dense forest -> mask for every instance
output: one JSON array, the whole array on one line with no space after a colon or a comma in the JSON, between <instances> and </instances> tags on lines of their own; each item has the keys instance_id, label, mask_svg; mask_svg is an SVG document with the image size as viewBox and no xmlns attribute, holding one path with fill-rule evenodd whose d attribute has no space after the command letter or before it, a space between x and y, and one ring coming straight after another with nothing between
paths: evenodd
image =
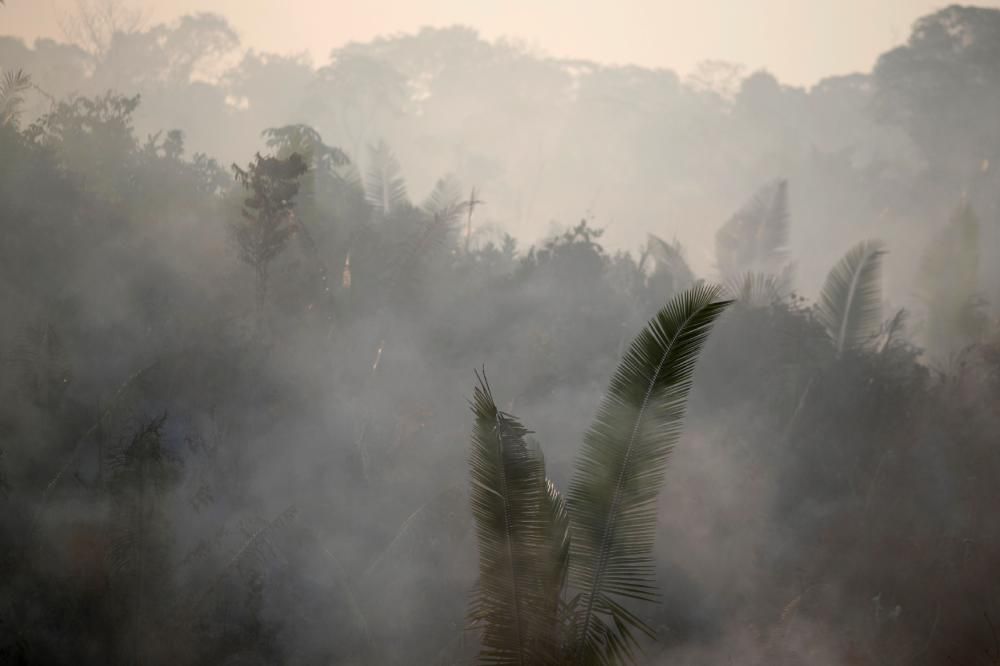
<instances>
[{"instance_id":1,"label":"dense forest","mask_svg":"<svg viewBox=\"0 0 1000 666\"><path fill-rule=\"evenodd\" d=\"M918 20L905 44L883 54L871 70L798 89L724 63L708 63L685 80L668 71L554 59L513 43L485 41L469 28L429 29L336 49L327 64L246 50L224 18L202 13L168 25L140 26L125 11L79 17L73 41L0 39L0 662L15 664L783 664L1000 664L1000 109L1000 10L953 6Z\"/></svg>"}]
</instances>

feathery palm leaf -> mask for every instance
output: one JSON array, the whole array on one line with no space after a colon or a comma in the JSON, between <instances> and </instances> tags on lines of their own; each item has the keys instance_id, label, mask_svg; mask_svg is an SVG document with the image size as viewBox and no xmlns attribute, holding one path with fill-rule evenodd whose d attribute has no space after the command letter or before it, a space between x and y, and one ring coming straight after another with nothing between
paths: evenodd
<instances>
[{"instance_id":1,"label":"feathery palm leaf","mask_svg":"<svg viewBox=\"0 0 1000 666\"><path fill-rule=\"evenodd\" d=\"M695 282L695 276L684 256L684 249L676 239L671 244L653 234L648 234L647 251L654 261L656 273L662 273L668 275L674 289L685 288Z\"/></svg>"},{"instance_id":2,"label":"feathery palm leaf","mask_svg":"<svg viewBox=\"0 0 1000 666\"><path fill-rule=\"evenodd\" d=\"M769 274L751 271L731 278L724 283L723 292L726 297L753 307L771 305L784 299L791 292L791 284L790 271L784 271L778 275Z\"/></svg>"},{"instance_id":3,"label":"feathery palm leaf","mask_svg":"<svg viewBox=\"0 0 1000 666\"><path fill-rule=\"evenodd\" d=\"M831 270L826 279L816 307L817 317L826 330L838 354L847 349L863 344L877 334L881 321L881 258L886 253L881 241L863 241L852 248Z\"/></svg>"},{"instance_id":4,"label":"feathery palm leaf","mask_svg":"<svg viewBox=\"0 0 1000 666\"><path fill-rule=\"evenodd\" d=\"M716 234L716 257L720 273L724 278L748 271L778 272L787 258L788 252L789 218L786 180L779 180L761 188Z\"/></svg>"},{"instance_id":5,"label":"feathery palm leaf","mask_svg":"<svg viewBox=\"0 0 1000 666\"><path fill-rule=\"evenodd\" d=\"M22 107L24 100L23 94L31 88L31 77L20 69L16 71L10 70L5 72L3 77L0 81L0 126L11 124L16 124L20 117Z\"/></svg>"},{"instance_id":6,"label":"feathery palm leaf","mask_svg":"<svg viewBox=\"0 0 1000 666\"><path fill-rule=\"evenodd\" d=\"M636 339L615 373L595 421L585 437L584 444L569 491L568 504L572 525L569 583L579 594L574 635L576 663L604 663L632 658L636 630L652 635L650 628L623 605L633 600L650 601L655 598L653 549L656 521L656 499L663 481L668 455L681 433L681 426L696 360L713 324L729 302L718 300L720 288L698 285L675 296L651 321Z\"/></svg>"},{"instance_id":7,"label":"feathery palm leaf","mask_svg":"<svg viewBox=\"0 0 1000 666\"><path fill-rule=\"evenodd\" d=\"M388 146L384 141L369 149L369 166L365 186L366 198L371 206L382 216L388 216L400 206L408 202L405 182L401 174L401 166Z\"/></svg>"},{"instance_id":8,"label":"feathery palm leaf","mask_svg":"<svg viewBox=\"0 0 1000 666\"><path fill-rule=\"evenodd\" d=\"M438 180L433 189L424 202L422 207L425 212L432 216L446 217L453 220L457 215L461 213L465 205L458 181L452 176L447 176Z\"/></svg>"},{"instance_id":9,"label":"feathery palm leaf","mask_svg":"<svg viewBox=\"0 0 1000 666\"><path fill-rule=\"evenodd\" d=\"M553 523L564 520L559 501L549 491L541 453L524 442L527 431L514 417L497 409L487 382L482 378L471 405L475 416L470 462L472 473L471 500L480 553L480 576L478 589L470 609L470 621L483 630L479 661L488 664L542 664L554 662L558 649L555 642L559 589L553 586L554 570L550 555L562 546L553 542Z\"/></svg>"}]
</instances>

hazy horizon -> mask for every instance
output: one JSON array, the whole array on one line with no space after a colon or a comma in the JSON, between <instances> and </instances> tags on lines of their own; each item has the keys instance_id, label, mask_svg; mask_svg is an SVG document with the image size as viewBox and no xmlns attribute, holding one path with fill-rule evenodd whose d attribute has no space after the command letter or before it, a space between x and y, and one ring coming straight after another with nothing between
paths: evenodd
<instances>
[{"instance_id":1,"label":"hazy horizon","mask_svg":"<svg viewBox=\"0 0 1000 666\"><path fill-rule=\"evenodd\" d=\"M768 70L784 83L807 87L825 78L871 69L878 55L904 42L915 19L950 4L933 0L850 0L803 3L786 0L756 0L735 5L724 0L689 3L628 0L618 3L552 1L542 4L521 0L500 4L479 1L437 0L416 4L398 0L377 0L363 4L336 2L319 4L303 0L281 2L221 0L133 0L121 4L141 11L144 26L173 21L186 14L210 12L224 16L238 32L243 47L286 55L307 53L315 64L326 63L332 50L352 42L364 42L378 37L417 32L423 27L468 26L489 40L509 39L552 57L670 69L686 77L704 61L722 61L745 66L747 71ZM30 41L39 38L66 39L60 24L85 0L7 0L0 32ZM1000 1L975 2L975 6L1000 7ZM776 28L783 38L773 38Z\"/></svg>"}]
</instances>

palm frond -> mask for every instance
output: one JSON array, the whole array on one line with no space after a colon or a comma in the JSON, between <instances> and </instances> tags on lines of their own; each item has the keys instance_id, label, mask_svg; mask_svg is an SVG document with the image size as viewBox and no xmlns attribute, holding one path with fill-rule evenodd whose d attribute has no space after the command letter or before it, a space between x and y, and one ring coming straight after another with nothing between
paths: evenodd
<instances>
[{"instance_id":1,"label":"palm frond","mask_svg":"<svg viewBox=\"0 0 1000 666\"><path fill-rule=\"evenodd\" d=\"M381 216L388 216L399 207L407 203L407 195L405 182L401 174L401 167L388 145L383 141L369 150L369 163L365 185L365 193L367 201Z\"/></svg>"},{"instance_id":2,"label":"palm frond","mask_svg":"<svg viewBox=\"0 0 1000 666\"><path fill-rule=\"evenodd\" d=\"M728 279L723 286L723 293L726 297L752 307L758 307L770 305L780 301L787 297L791 291L791 281L789 271L785 271L778 275L750 271Z\"/></svg>"},{"instance_id":3,"label":"palm frond","mask_svg":"<svg viewBox=\"0 0 1000 666\"><path fill-rule=\"evenodd\" d=\"M31 77L22 70L7 70L0 82L0 126L11 124L16 124L19 119L24 101L23 93L27 92L32 86Z\"/></svg>"},{"instance_id":4,"label":"palm frond","mask_svg":"<svg viewBox=\"0 0 1000 666\"><path fill-rule=\"evenodd\" d=\"M761 188L716 234L716 257L720 273L725 279L748 271L778 272L788 257L789 218L787 195L787 181L782 179Z\"/></svg>"},{"instance_id":5,"label":"palm frond","mask_svg":"<svg viewBox=\"0 0 1000 666\"><path fill-rule=\"evenodd\" d=\"M730 302L719 300L720 288L698 284L672 298L633 342L614 375L593 425L587 432L568 495L572 532L569 583L579 594L575 632L575 664L631 658L636 644L634 631L652 634L648 626L624 606L633 600L652 601L655 596L653 549L656 521L656 500L662 484L668 457L681 432L686 400L699 352L714 322Z\"/></svg>"},{"instance_id":6,"label":"palm frond","mask_svg":"<svg viewBox=\"0 0 1000 666\"><path fill-rule=\"evenodd\" d=\"M460 214L466 205L457 179L452 176L447 176L438 180L433 189L424 202L421 207L428 215L446 217L453 221Z\"/></svg>"},{"instance_id":7,"label":"palm frond","mask_svg":"<svg viewBox=\"0 0 1000 666\"><path fill-rule=\"evenodd\" d=\"M881 241L864 241L854 246L831 270L822 288L816 308L817 318L825 328L839 355L846 349L861 345L875 336L881 323L881 258L886 252Z\"/></svg>"},{"instance_id":8,"label":"palm frond","mask_svg":"<svg viewBox=\"0 0 1000 666\"><path fill-rule=\"evenodd\" d=\"M480 572L478 589L472 601L469 617L471 624L482 629L480 662L491 664L550 664L558 653L555 641L559 590L551 585L554 570L549 557L558 548L553 542L552 524L561 514L546 482L543 459L536 448L529 447L524 438L529 432L512 416L497 409L488 383L482 377L471 404L475 417L470 458L472 479L471 500L479 547Z\"/></svg>"},{"instance_id":9,"label":"palm frond","mask_svg":"<svg viewBox=\"0 0 1000 666\"><path fill-rule=\"evenodd\" d=\"M647 250L655 263L655 272L669 276L673 289L677 290L688 287L695 282L695 276L684 256L684 250L680 242L675 239L671 244L655 235L648 233Z\"/></svg>"}]
</instances>

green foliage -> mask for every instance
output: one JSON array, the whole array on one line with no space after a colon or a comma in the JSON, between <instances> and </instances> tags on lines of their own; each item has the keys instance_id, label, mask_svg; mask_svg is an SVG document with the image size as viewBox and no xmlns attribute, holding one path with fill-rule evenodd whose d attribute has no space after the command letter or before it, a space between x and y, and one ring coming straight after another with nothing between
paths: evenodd
<instances>
[{"instance_id":1,"label":"green foliage","mask_svg":"<svg viewBox=\"0 0 1000 666\"><path fill-rule=\"evenodd\" d=\"M850 349L859 347L873 340L881 323L882 294L881 289L881 257L886 253L880 241L864 241L853 247L830 271L825 281L816 307L817 317L825 329L838 354Z\"/></svg>"},{"instance_id":2,"label":"green foliage","mask_svg":"<svg viewBox=\"0 0 1000 666\"><path fill-rule=\"evenodd\" d=\"M696 285L673 298L634 341L618 367L591 428L587 432L568 495L568 506L572 522L570 586L579 592L575 650L582 663L609 663L632 656L635 631L651 634L649 627L626 606L631 601L652 601L655 597L652 552L656 523L656 503L670 452L680 435L687 398L696 361L713 323L729 303L718 300L719 288Z\"/></svg>"},{"instance_id":3,"label":"green foliage","mask_svg":"<svg viewBox=\"0 0 1000 666\"><path fill-rule=\"evenodd\" d=\"M476 389L472 406L477 419L472 438L472 502L480 550L480 587L469 618L484 629L480 660L484 663L549 664L563 663L612 664L633 660L638 642L635 631L652 637L654 631L628 607L634 602L655 600L652 554L656 523L656 504L670 451L679 437L695 363L712 326L729 302L718 300L719 288L697 285L675 296L636 338L615 373L594 423L586 434L565 507L553 485L546 481L542 455L524 442L527 431L515 418L498 410L486 382ZM566 580L574 596L566 606L558 602Z\"/></svg>"},{"instance_id":4,"label":"green foliage","mask_svg":"<svg viewBox=\"0 0 1000 666\"><path fill-rule=\"evenodd\" d=\"M237 180L249 193L243 204L241 221L234 224L233 233L238 245L241 260L255 270L258 309L263 307L267 291L270 263L283 251L295 229L293 219L293 200L299 189L299 177L307 171L307 165L299 153L293 153L286 159L257 155L245 170L234 164L233 168Z\"/></svg>"},{"instance_id":5,"label":"green foliage","mask_svg":"<svg viewBox=\"0 0 1000 666\"><path fill-rule=\"evenodd\" d=\"M472 624L483 629L480 661L490 664L539 664L554 663L558 653L557 615L561 576L554 556L563 540L553 528L557 521L565 530L565 522L556 517L560 504L550 495L541 453L529 447L525 439L527 431L514 417L497 409L488 385L484 378L480 386L476 387L472 405L475 418L470 459L472 482L471 500L479 544L480 570L478 587L470 608L469 618Z\"/></svg>"}]
</instances>

